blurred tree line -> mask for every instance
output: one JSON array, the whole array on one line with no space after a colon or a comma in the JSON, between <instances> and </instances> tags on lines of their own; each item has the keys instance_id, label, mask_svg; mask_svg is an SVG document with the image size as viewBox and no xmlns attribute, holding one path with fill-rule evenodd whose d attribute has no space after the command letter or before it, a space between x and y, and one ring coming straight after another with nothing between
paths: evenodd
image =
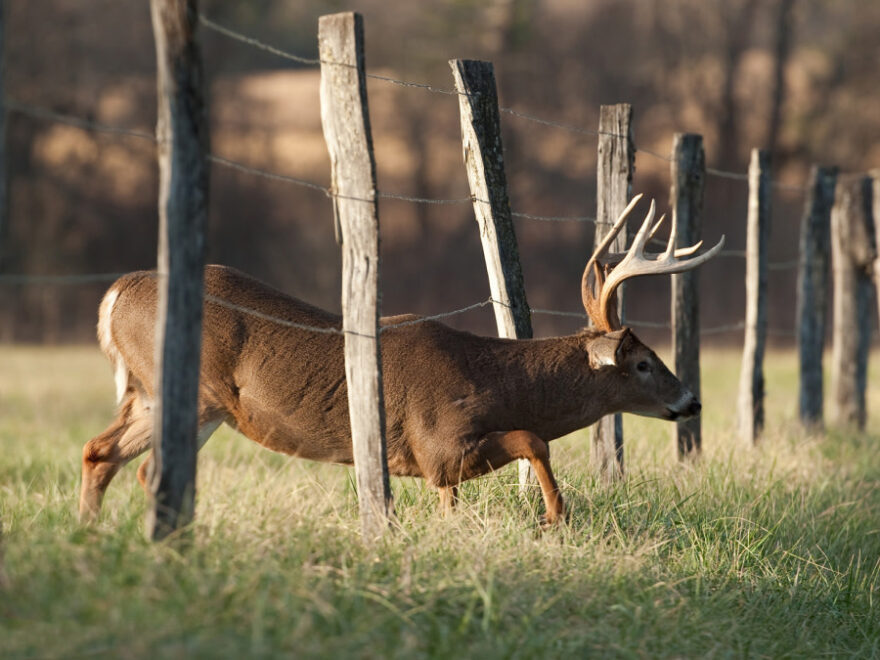
<instances>
[{"instance_id":1,"label":"blurred tree line","mask_svg":"<svg viewBox=\"0 0 880 660\"><path fill-rule=\"evenodd\" d=\"M635 188L668 203L669 163L646 152L669 153L675 131L704 134L708 166L744 173L752 146L772 150L777 181L802 186L811 163L837 164L845 171L866 171L880 162L877 134L880 3L810 0L423 0L417 3L326 1L202 0L201 11L213 21L291 52L315 58L318 15L354 9L364 14L369 72L451 88L450 57L493 60L502 105L541 117L594 130L600 104L628 102L634 105L637 153ZM8 115L9 217L2 231L2 272L31 275L118 272L154 266L157 228L155 148L146 140L85 131L12 111ZM155 63L148 3L105 0L5 0L6 95L14 100L99 122L151 132L155 122ZM212 151L252 166L328 184L329 168L320 127L317 68L304 66L200 28L211 105ZM329 309L338 309L340 267L329 200L318 192L213 165L209 260L238 266L283 289ZM489 296L479 242L469 204L426 205L382 199L383 311L434 313L467 305ZM460 198L469 196L461 156L457 98L372 79L369 90L380 190L423 197ZM595 138L504 115L505 156L513 210L550 216L595 214ZM76 341L92 338L97 303L107 284L0 284L0 341ZM593 226L586 223L549 223L516 220L529 299L533 307L578 311L580 273L591 249ZM732 250L744 246L745 184L738 180L708 177L704 234L708 241L725 232ZM704 324L727 323L741 319L743 263L728 257L706 267L702 275ZM794 259L803 195L795 191L776 190L771 260ZM668 316L668 281L644 281L631 287L630 316L657 321ZM795 271L773 272L770 327L793 327ZM494 331L490 311L453 318L449 323L483 332ZM556 317L535 317L537 333L572 331L579 322Z\"/></svg>"}]
</instances>

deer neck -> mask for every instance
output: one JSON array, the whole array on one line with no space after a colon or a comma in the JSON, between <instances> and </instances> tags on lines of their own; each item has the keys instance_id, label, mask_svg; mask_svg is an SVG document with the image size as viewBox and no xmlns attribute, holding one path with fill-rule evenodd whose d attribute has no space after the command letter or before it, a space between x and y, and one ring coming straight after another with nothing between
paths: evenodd
<instances>
[{"instance_id":1,"label":"deer neck","mask_svg":"<svg viewBox=\"0 0 880 660\"><path fill-rule=\"evenodd\" d=\"M605 415L619 411L623 403L620 372L615 368L604 367L597 369L591 367L587 351L590 337L584 334L512 343L505 370L510 376L505 380L506 400L514 418L511 422L535 433L546 440L562 436L592 424Z\"/></svg>"}]
</instances>

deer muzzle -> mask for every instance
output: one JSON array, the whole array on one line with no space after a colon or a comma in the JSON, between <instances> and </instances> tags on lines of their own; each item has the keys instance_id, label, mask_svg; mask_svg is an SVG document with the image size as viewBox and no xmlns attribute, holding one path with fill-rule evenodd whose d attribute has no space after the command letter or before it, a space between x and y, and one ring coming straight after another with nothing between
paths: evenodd
<instances>
[{"instance_id":1,"label":"deer muzzle","mask_svg":"<svg viewBox=\"0 0 880 660\"><path fill-rule=\"evenodd\" d=\"M668 418L670 421L674 420L687 419L699 415L702 407L700 401L691 392L687 391L675 404L667 407Z\"/></svg>"}]
</instances>

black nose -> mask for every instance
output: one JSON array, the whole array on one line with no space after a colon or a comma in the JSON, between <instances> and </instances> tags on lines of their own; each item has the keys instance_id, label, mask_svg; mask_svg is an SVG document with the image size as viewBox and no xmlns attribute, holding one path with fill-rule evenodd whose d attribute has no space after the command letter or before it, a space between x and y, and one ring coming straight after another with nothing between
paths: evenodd
<instances>
[{"instance_id":1,"label":"black nose","mask_svg":"<svg viewBox=\"0 0 880 660\"><path fill-rule=\"evenodd\" d=\"M695 399L690 405L687 410L687 414L690 416L694 416L699 415L702 406L700 402Z\"/></svg>"}]
</instances>

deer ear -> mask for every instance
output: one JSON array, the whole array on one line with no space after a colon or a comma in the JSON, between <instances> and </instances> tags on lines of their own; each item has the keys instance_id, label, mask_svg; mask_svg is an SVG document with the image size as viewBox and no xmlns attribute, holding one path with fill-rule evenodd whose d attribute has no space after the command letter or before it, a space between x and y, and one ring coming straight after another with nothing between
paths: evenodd
<instances>
[{"instance_id":1,"label":"deer ear","mask_svg":"<svg viewBox=\"0 0 880 660\"><path fill-rule=\"evenodd\" d=\"M616 331L611 333L607 333L600 336L593 340L589 347L589 356L591 367L597 369L604 366L618 366L617 353L621 343L622 335L620 331Z\"/></svg>"}]
</instances>

